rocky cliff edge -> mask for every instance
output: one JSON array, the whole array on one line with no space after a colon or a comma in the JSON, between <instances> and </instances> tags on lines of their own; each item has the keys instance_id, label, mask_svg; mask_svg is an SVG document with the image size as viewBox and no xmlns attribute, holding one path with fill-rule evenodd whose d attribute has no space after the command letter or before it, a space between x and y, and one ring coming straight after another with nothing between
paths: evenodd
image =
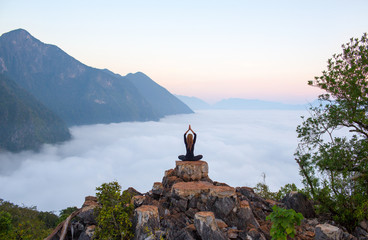
<instances>
[{"instance_id":1,"label":"rocky cliff edge","mask_svg":"<svg viewBox=\"0 0 368 240\"><path fill-rule=\"evenodd\" d=\"M166 170L162 182L155 182L151 191L142 194L131 188L127 190L133 195L132 202L135 208L133 222L136 240L160 239L185 240L223 240L227 239L250 240L266 240L271 239L270 233L271 222L266 220L266 216L271 213L273 205L290 208L302 213L305 217L301 225L296 227L297 233L295 239L368 239L368 227L366 222L361 223L358 232L354 236L328 223L322 223L317 219L312 206L304 196L295 192L289 193L282 203L264 199L260 197L250 187L239 187L235 188L212 180L208 177L208 164L204 161L189 162L185 161L177 161L175 169ZM73 214L52 233L47 239L72 239L87 240L92 239L96 222L93 215L93 209L98 205L96 197L86 197L86 201L82 208ZM70 221L75 216L79 217L77 221ZM72 231L74 235L70 238Z\"/></svg>"}]
</instances>

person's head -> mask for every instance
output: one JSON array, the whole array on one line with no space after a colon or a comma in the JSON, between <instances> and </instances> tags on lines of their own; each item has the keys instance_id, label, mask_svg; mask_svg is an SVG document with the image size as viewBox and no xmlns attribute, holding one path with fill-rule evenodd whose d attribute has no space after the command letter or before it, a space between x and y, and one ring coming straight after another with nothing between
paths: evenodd
<instances>
[{"instance_id":1,"label":"person's head","mask_svg":"<svg viewBox=\"0 0 368 240\"><path fill-rule=\"evenodd\" d=\"M193 136L190 132L187 136L187 143L188 149L190 149L191 151L193 144Z\"/></svg>"}]
</instances>

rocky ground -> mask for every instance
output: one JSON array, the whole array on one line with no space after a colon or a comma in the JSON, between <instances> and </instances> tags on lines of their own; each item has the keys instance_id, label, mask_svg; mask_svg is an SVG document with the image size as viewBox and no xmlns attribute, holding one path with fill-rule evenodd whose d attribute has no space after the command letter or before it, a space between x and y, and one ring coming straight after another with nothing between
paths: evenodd
<instances>
[{"instance_id":1,"label":"rocky ground","mask_svg":"<svg viewBox=\"0 0 368 240\"><path fill-rule=\"evenodd\" d=\"M212 181L208 176L208 164L204 161L187 162L177 160L175 169L166 170L162 182L155 182L150 192L142 194L131 188L127 190L133 195L132 201L135 209L133 223L135 231L135 239L140 240L146 239L199 240L217 239L260 240L271 239L269 233L271 226L271 222L266 220L266 216L272 212L272 206L276 204L281 207L290 208L302 213L305 218L300 226L297 226L297 236L293 239L317 239L321 240L334 239L368 239L368 222L362 222L352 235L335 225L330 221L322 221L316 218L312 205L304 196L296 192L291 192L280 202L263 199L256 194L252 188L244 187L235 188L223 183ZM86 201L82 208L57 228L47 239L71 239L88 240L93 238L93 234L96 223L94 219L93 210L98 205L96 197L86 197Z\"/></svg>"}]
</instances>

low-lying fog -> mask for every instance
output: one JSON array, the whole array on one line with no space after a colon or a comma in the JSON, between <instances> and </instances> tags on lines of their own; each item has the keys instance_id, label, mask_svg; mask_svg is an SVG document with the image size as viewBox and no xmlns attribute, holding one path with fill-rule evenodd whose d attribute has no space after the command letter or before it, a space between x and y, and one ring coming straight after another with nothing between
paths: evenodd
<instances>
[{"instance_id":1,"label":"low-lying fog","mask_svg":"<svg viewBox=\"0 0 368 240\"><path fill-rule=\"evenodd\" d=\"M39 153L27 151L15 154L9 153L0 153L0 198L21 205L34 206L43 211L60 210L70 206L82 207L85 195L95 195L95 188L105 182L116 180L121 184L123 189L133 187L143 193L150 190L154 182L162 180L165 170L174 168L178 155L185 153L183 134L191 123L194 132L198 133L195 154L202 154L209 165L209 175L212 180L224 182L234 187L241 186L254 187L258 182L263 181L262 172L266 174L266 182L274 192L287 183L294 183L301 187L298 167L294 159L293 154L298 142L295 129L301 122L300 116L308 114L304 111L295 111L269 110L261 111L245 110L239 111L210 110L188 115L179 115L167 117L158 122L141 122L83 126L70 128L74 139L61 145L45 145Z\"/></svg>"}]
</instances>

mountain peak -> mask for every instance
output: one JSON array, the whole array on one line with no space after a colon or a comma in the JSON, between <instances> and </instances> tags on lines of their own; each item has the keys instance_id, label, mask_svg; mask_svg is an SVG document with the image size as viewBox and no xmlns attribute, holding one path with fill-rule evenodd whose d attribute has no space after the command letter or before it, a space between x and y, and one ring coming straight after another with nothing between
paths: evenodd
<instances>
[{"instance_id":1,"label":"mountain peak","mask_svg":"<svg viewBox=\"0 0 368 240\"><path fill-rule=\"evenodd\" d=\"M5 33L0 36L3 38L8 38L25 39L35 39L29 32L24 29L20 28L19 29L13 30L9 32Z\"/></svg>"},{"instance_id":2,"label":"mountain peak","mask_svg":"<svg viewBox=\"0 0 368 240\"><path fill-rule=\"evenodd\" d=\"M139 71L135 73L130 73L126 75L128 78L130 77L139 78L143 78L141 77L148 78L149 78L147 75L142 72Z\"/></svg>"}]
</instances>

